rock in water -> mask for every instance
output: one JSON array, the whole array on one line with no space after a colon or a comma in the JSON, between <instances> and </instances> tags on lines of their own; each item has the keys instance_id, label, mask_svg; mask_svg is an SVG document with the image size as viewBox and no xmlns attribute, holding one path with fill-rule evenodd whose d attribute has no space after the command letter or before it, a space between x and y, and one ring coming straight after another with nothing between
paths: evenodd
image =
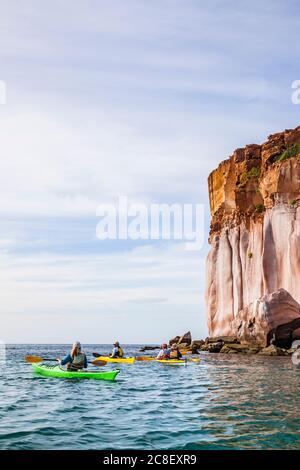
<instances>
[{"instance_id":1,"label":"rock in water","mask_svg":"<svg viewBox=\"0 0 300 470\"><path fill-rule=\"evenodd\" d=\"M271 345L267 347L262 349L258 354L258 355L271 356L284 356L289 355L286 351L282 349L275 346L275 345Z\"/></svg>"},{"instance_id":2,"label":"rock in water","mask_svg":"<svg viewBox=\"0 0 300 470\"><path fill-rule=\"evenodd\" d=\"M210 237L211 249L207 259L206 278L206 299L208 314L209 337L228 336L237 337L240 342L254 342L264 347L272 341L277 345L289 347L293 339L300 338L300 313L299 309L300 295L300 126L293 130L288 130L270 136L267 142L261 145L249 145L242 149L237 149L229 159L224 161L210 175L208 180L211 215L211 226Z\"/></svg>"},{"instance_id":3,"label":"rock in water","mask_svg":"<svg viewBox=\"0 0 300 470\"><path fill-rule=\"evenodd\" d=\"M173 344L177 344L179 342L180 338L180 336L177 336L175 337L171 339L170 338L169 345L171 346Z\"/></svg>"},{"instance_id":4,"label":"rock in water","mask_svg":"<svg viewBox=\"0 0 300 470\"><path fill-rule=\"evenodd\" d=\"M217 343L209 343L208 346L208 351L211 353L219 353L221 350L224 344L225 343L219 342L215 342Z\"/></svg>"},{"instance_id":5,"label":"rock in water","mask_svg":"<svg viewBox=\"0 0 300 470\"><path fill-rule=\"evenodd\" d=\"M190 346L191 352L194 354L198 354L199 349L205 344L204 340L193 340Z\"/></svg>"},{"instance_id":6,"label":"rock in water","mask_svg":"<svg viewBox=\"0 0 300 470\"><path fill-rule=\"evenodd\" d=\"M238 343L238 341L236 337L228 336L221 336L219 337L211 337L207 339L207 342L210 343L218 342L220 341L224 343L224 344L231 343L229 344Z\"/></svg>"},{"instance_id":7,"label":"rock in water","mask_svg":"<svg viewBox=\"0 0 300 470\"><path fill-rule=\"evenodd\" d=\"M158 345L156 346L144 346L139 349L140 352L150 351L160 349L160 346Z\"/></svg>"},{"instance_id":8,"label":"rock in water","mask_svg":"<svg viewBox=\"0 0 300 470\"><path fill-rule=\"evenodd\" d=\"M176 344L180 345L181 344L185 344L185 347L190 346L192 341L192 339L190 331L181 336L177 336L173 338L169 341L169 345Z\"/></svg>"},{"instance_id":9,"label":"rock in water","mask_svg":"<svg viewBox=\"0 0 300 470\"><path fill-rule=\"evenodd\" d=\"M287 291L283 289L279 290L268 295L262 297L239 312L238 319L233 323L238 332L239 338L243 341L249 343L256 341L265 346L268 344L273 343L279 346L288 348L292 342L292 334L294 329L300 327L300 306Z\"/></svg>"},{"instance_id":10,"label":"rock in water","mask_svg":"<svg viewBox=\"0 0 300 470\"><path fill-rule=\"evenodd\" d=\"M190 331L186 333L179 338L178 344L186 343L184 344L189 345L190 345L192 341L192 337Z\"/></svg>"}]
</instances>

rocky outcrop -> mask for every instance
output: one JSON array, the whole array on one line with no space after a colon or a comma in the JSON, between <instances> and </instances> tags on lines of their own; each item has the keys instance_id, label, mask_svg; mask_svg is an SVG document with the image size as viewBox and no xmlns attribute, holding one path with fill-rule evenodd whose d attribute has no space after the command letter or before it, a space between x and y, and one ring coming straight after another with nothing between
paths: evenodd
<instances>
[{"instance_id":1,"label":"rocky outcrop","mask_svg":"<svg viewBox=\"0 0 300 470\"><path fill-rule=\"evenodd\" d=\"M233 326L236 330L239 337L248 343L254 342L266 345L272 343L284 347L289 347L291 344L293 331L300 326L300 306L287 291L283 289L279 290L268 295L263 296L240 311L238 316L233 322Z\"/></svg>"},{"instance_id":2,"label":"rocky outcrop","mask_svg":"<svg viewBox=\"0 0 300 470\"><path fill-rule=\"evenodd\" d=\"M200 349L205 343L205 341L203 340L193 340L190 346L190 347L192 351L196 351Z\"/></svg>"},{"instance_id":3,"label":"rocky outcrop","mask_svg":"<svg viewBox=\"0 0 300 470\"><path fill-rule=\"evenodd\" d=\"M208 352L212 353L216 353L220 352L223 346L223 343L221 342L216 342L212 343L209 343L207 348Z\"/></svg>"},{"instance_id":4,"label":"rocky outcrop","mask_svg":"<svg viewBox=\"0 0 300 470\"><path fill-rule=\"evenodd\" d=\"M192 342L192 338L191 333L189 330L188 332L181 336L177 336L171 339L170 338L169 345L176 344L179 346L184 344L186 346L184 347L190 346Z\"/></svg>"},{"instance_id":5,"label":"rocky outcrop","mask_svg":"<svg viewBox=\"0 0 300 470\"><path fill-rule=\"evenodd\" d=\"M290 354L285 350L274 345L270 345L270 346L263 348L258 354L258 355L269 356L286 356Z\"/></svg>"},{"instance_id":6,"label":"rocky outcrop","mask_svg":"<svg viewBox=\"0 0 300 470\"><path fill-rule=\"evenodd\" d=\"M254 343L261 346L268 346L271 341L278 346L288 347L292 340L300 337L300 313L299 309L300 295L300 126L293 130L289 130L270 136L267 142L261 145L248 145L242 149L237 149L229 159L222 162L216 170L211 173L208 180L211 215L211 227L209 240L212 246L207 259L206 277L207 281L206 294L209 333L210 337L227 336L234 336L242 343Z\"/></svg>"},{"instance_id":7,"label":"rocky outcrop","mask_svg":"<svg viewBox=\"0 0 300 470\"><path fill-rule=\"evenodd\" d=\"M153 346L152 346L147 345L142 347L138 350L141 352L150 351L160 349L160 346L159 345Z\"/></svg>"}]
</instances>

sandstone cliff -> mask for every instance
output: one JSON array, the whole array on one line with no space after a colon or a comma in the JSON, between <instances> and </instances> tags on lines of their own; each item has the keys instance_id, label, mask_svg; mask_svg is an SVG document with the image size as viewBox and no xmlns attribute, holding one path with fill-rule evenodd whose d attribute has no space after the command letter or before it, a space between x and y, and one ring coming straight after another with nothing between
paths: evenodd
<instances>
[{"instance_id":1,"label":"sandstone cliff","mask_svg":"<svg viewBox=\"0 0 300 470\"><path fill-rule=\"evenodd\" d=\"M264 345L268 344L273 337L278 344L287 345L294 338L300 337L300 244L300 126L295 129L271 135L266 143L259 145L253 144L241 149L237 149L229 159L222 162L210 175L208 180L211 215L211 227L209 240L211 244L211 249L207 259L207 280L206 297L208 313L209 336L233 335L245 342L254 342Z\"/></svg>"}]
</instances>

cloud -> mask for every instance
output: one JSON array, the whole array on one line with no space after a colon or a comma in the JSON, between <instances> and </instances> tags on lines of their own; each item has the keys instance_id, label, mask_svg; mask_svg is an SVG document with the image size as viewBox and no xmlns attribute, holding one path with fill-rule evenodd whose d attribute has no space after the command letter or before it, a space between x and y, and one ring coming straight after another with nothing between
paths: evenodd
<instances>
[{"instance_id":1,"label":"cloud","mask_svg":"<svg viewBox=\"0 0 300 470\"><path fill-rule=\"evenodd\" d=\"M262 2L174 0L124 0L53 1L42 4L34 0L22 3L12 0L2 5L1 14L0 49L2 63L0 79L7 83L7 104L0 107L1 153L0 171L1 263L1 279L4 295L1 312L7 316L6 337L23 340L65 340L71 317L74 333L82 331L87 341L105 340L118 331L129 341L162 338L182 332L189 322L197 332L205 333L204 306L203 251L199 255L182 253L180 245L158 243L152 246L134 246L130 243L99 244L95 238L96 209L99 204L113 202L120 195L127 195L130 202L205 203L208 215L207 175L236 148L252 142L262 142L269 133L299 124L299 109L291 104L290 82L299 78L295 50L299 37L299 5L291 0L285 3L275 0Z\"/></svg>"},{"instance_id":2,"label":"cloud","mask_svg":"<svg viewBox=\"0 0 300 470\"><path fill-rule=\"evenodd\" d=\"M48 342L56 342L57 324L72 324L71 334L65 329L66 341L81 335L80 322L90 325L89 334L82 340L92 342L106 342L108 337L113 337L116 330L122 332L122 341L129 342L162 341L166 336L178 333L175 319L183 315L186 320L186 328L192 329L196 335L206 334L203 304L200 311L201 299L201 258L197 258L184 250L183 245L171 246L164 249L160 247L142 247L126 253L91 256L64 255L58 256L47 254L20 256L3 253L0 258L0 278L2 293L2 308L1 318L3 341L10 338L8 332L13 330L14 324L18 323L18 331L14 331L11 341L38 341L42 338ZM143 321L155 323L151 328L152 338L147 330L135 329L135 324ZM99 331L93 329L94 323L102 325ZM34 325L32 318L38 318L38 323ZM53 316L53 324L48 325ZM63 332L61 336L63 342Z\"/></svg>"}]
</instances>

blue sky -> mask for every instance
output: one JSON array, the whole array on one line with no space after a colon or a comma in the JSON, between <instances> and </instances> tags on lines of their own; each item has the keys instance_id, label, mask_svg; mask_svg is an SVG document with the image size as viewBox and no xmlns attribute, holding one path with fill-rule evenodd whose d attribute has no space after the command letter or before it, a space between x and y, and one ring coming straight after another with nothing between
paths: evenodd
<instances>
[{"instance_id":1,"label":"blue sky","mask_svg":"<svg viewBox=\"0 0 300 470\"><path fill-rule=\"evenodd\" d=\"M44 1L1 1L0 34L1 78L7 85L7 105L0 105L1 156L0 165L0 259L2 340L9 342L70 342L76 339L86 342L110 342L117 338L124 342L156 342L191 329L195 339L206 335L204 294L206 245L201 252L186 252L184 244L169 242L141 243L101 242L96 239L97 204L114 201L119 195L127 195L131 202L205 203L208 235L207 175L236 148L249 143L262 142L271 133L299 125L300 107L291 103L291 82L300 78L298 60L300 6L298 1L216 1L184 0Z\"/></svg>"}]
</instances>

